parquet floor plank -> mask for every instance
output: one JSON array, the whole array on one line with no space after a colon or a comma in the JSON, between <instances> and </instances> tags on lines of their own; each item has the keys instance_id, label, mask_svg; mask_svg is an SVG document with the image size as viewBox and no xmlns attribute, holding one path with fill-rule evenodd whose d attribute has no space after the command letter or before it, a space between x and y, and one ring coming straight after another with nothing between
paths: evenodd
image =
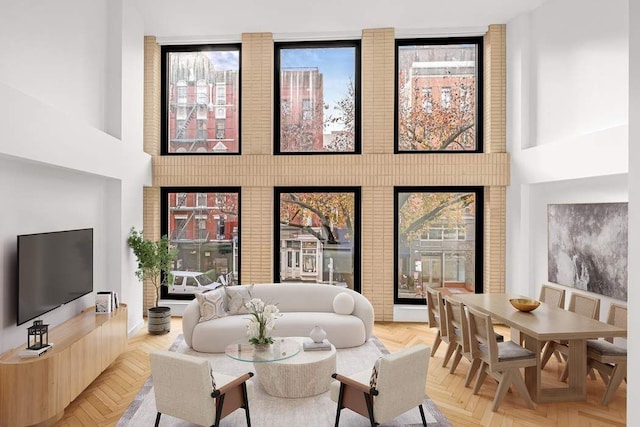
<instances>
[{"instance_id":1,"label":"parquet floor plank","mask_svg":"<svg viewBox=\"0 0 640 427\"><path fill-rule=\"evenodd\" d=\"M585 402L538 404L536 410L529 410L516 390L508 393L497 412L491 412L491 405L496 388L495 382L491 378L486 379L477 396L472 395L472 388L465 388L464 383L469 363L463 358L454 374L449 374L450 361L446 369L441 366L446 350L446 343L442 343L435 356L430 359L426 392L455 427L478 426L576 426L626 426L626 383L622 383L610 405L606 407L598 404L605 388L603 382L588 380L588 396ZM150 375L150 368L148 355L151 351L168 348L181 332L181 318L172 318L171 332L165 335L149 335L144 328L129 339L126 351L78 397L71 403L56 426L73 427L115 426ZM435 337L435 330L429 329L425 323L407 323L379 322L374 325L374 333L391 352L420 343L431 346ZM543 384L559 386L558 378L563 367L553 357L543 372ZM504 326L496 325L496 330L508 339L510 331Z\"/></svg>"}]
</instances>

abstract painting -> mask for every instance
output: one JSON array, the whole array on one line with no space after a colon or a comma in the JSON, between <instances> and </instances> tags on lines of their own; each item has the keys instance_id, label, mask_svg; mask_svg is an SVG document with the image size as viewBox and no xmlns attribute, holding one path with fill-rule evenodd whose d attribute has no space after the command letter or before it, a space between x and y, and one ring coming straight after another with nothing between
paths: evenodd
<instances>
[{"instance_id":1,"label":"abstract painting","mask_svg":"<svg viewBox=\"0 0 640 427\"><path fill-rule=\"evenodd\" d=\"M616 299L627 301L628 232L628 202L615 203L553 204L548 205L548 281L599 294Z\"/></svg>"}]
</instances>

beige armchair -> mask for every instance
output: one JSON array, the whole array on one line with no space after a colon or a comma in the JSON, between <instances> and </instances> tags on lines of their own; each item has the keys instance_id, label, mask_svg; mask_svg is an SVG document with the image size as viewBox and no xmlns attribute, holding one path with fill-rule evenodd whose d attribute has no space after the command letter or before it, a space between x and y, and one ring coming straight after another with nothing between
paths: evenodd
<instances>
[{"instance_id":1,"label":"beige armchair","mask_svg":"<svg viewBox=\"0 0 640 427\"><path fill-rule=\"evenodd\" d=\"M330 385L330 396L337 404L335 427L339 425L340 414L342 409L347 408L369 419L372 427L386 422L418 406L424 427L427 425L422 404L425 394L429 357L429 347L421 344L381 357L372 368L352 375L344 376L336 373L331 376L337 380Z\"/></svg>"},{"instance_id":2,"label":"beige armchair","mask_svg":"<svg viewBox=\"0 0 640 427\"><path fill-rule=\"evenodd\" d=\"M246 414L247 426L250 427L249 399L253 393L253 383L247 380L253 376L251 372L235 377L213 372L208 360L188 355L162 350L151 352L150 357L157 412L155 427L159 425L161 415L166 414L203 426L218 426L222 418L240 408L244 409Z\"/></svg>"}]
</instances>

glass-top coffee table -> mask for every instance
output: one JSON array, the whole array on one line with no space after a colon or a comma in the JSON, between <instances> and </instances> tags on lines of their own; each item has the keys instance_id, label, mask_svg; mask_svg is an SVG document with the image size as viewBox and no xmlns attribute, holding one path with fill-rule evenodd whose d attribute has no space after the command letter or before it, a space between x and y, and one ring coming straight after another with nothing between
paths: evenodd
<instances>
[{"instance_id":1,"label":"glass-top coffee table","mask_svg":"<svg viewBox=\"0 0 640 427\"><path fill-rule=\"evenodd\" d=\"M275 342L264 349L260 350L253 345L247 342L236 343L228 345L225 349L225 354L234 359L247 362L262 363L280 361L297 355L301 349L301 345L299 341L289 338L274 338Z\"/></svg>"},{"instance_id":2,"label":"glass-top coffee table","mask_svg":"<svg viewBox=\"0 0 640 427\"><path fill-rule=\"evenodd\" d=\"M277 338L267 351L258 351L249 343L238 343L227 346L225 350L226 355L237 360L247 362L253 362L257 378L267 394L278 397L296 398L313 396L327 391L332 380L331 375L336 372L336 348L332 345L330 350L322 351L301 351L302 343L309 338L299 337L292 337L288 338Z\"/></svg>"}]
</instances>

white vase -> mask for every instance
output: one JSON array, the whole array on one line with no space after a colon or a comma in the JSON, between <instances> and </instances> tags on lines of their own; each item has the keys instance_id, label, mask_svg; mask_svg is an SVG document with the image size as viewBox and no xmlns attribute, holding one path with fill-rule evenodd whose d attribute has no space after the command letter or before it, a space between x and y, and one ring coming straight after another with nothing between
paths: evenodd
<instances>
[{"instance_id":1,"label":"white vase","mask_svg":"<svg viewBox=\"0 0 640 427\"><path fill-rule=\"evenodd\" d=\"M310 331L309 336L314 342L319 343L323 341L326 337L326 332L318 325L317 325Z\"/></svg>"}]
</instances>

